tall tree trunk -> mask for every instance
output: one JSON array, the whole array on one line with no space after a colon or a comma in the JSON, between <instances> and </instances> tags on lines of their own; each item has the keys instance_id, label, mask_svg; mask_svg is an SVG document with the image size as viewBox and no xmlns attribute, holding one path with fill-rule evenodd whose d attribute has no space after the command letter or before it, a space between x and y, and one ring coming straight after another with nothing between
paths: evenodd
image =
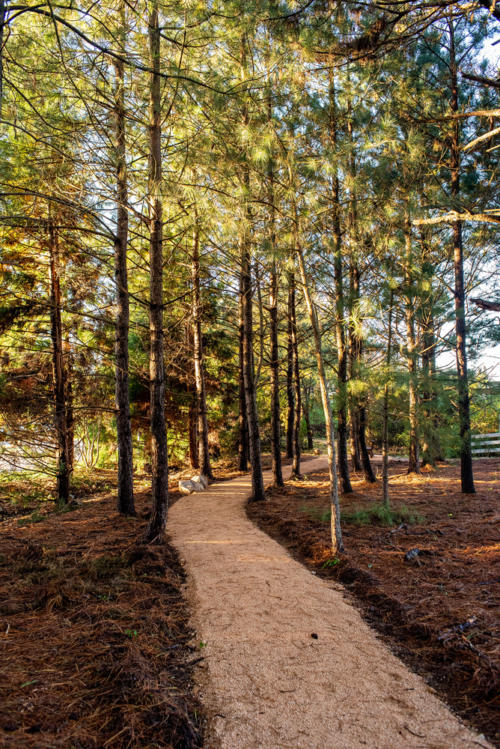
<instances>
[{"instance_id":1,"label":"tall tree trunk","mask_svg":"<svg viewBox=\"0 0 500 749\"><path fill-rule=\"evenodd\" d=\"M67 429L68 451L68 468L70 476L73 474L74 466L74 434L75 430L73 384L73 374L74 376L73 361L69 340L66 336L65 347L66 369L66 419Z\"/></svg>"},{"instance_id":2,"label":"tall tree trunk","mask_svg":"<svg viewBox=\"0 0 500 749\"><path fill-rule=\"evenodd\" d=\"M161 107L160 44L161 34L158 15L158 0L153 0L149 23L150 66L152 70L150 77L150 129L149 182L150 256L150 394L152 449L152 512L146 536L147 541L163 539L168 508L168 465L167 436L165 418L165 393L163 307L163 249L162 245L161 156Z\"/></svg>"},{"instance_id":3,"label":"tall tree trunk","mask_svg":"<svg viewBox=\"0 0 500 749\"><path fill-rule=\"evenodd\" d=\"M252 219L250 204L250 172L247 159L244 153L242 173L244 192L243 219L240 240L240 264L242 299L243 327L243 372L249 443L249 450L252 473L252 492L251 501L262 501L266 499L263 480L259 423L256 396L253 345L253 304L251 258L249 233ZM246 39L244 35L241 40L241 79L243 83L246 79ZM247 104L244 102L242 114L243 127L248 127L249 117Z\"/></svg>"},{"instance_id":4,"label":"tall tree trunk","mask_svg":"<svg viewBox=\"0 0 500 749\"><path fill-rule=\"evenodd\" d=\"M367 423L366 408L364 404L360 404L358 411L358 432L362 465L365 478L369 483L376 483L376 478L371 464L369 452L366 440L366 427Z\"/></svg>"},{"instance_id":5,"label":"tall tree trunk","mask_svg":"<svg viewBox=\"0 0 500 749\"><path fill-rule=\"evenodd\" d=\"M287 358L286 381L287 403L287 421L286 444L286 456L291 460L294 456L294 434L295 412L294 377L293 346L292 317L292 292L295 296L295 288L292 291L291 278L294 286L294 276L293 271L288 273L287 337Z\"/></svg>"},{"instance_id":6,"label":"tall tree trunk","mask_svg":"<svg viewBox=\"0 0 500 749\"><path fill-rule=\"evenodd\" d=\"M355 147L353 133L353 123L351 102L348 98L348 116L347 125L349 149L348 165L350 181L348 219L349 255L349 335L348 358L348 379L352 381L357 377L358 364L360 353L360 341L357 331L357 319L359 304L359 294L360 274L358 264L356 259L358 251L358 230L357 223L358 219L357 210L356 173ZM359 423L358 404L352 394L348 400L350 430L350 448L352 469L357 472L362 470L359 434ZM348 82L350 82L349 69L348 70Z\"/></svg>"},{"instance_id":7,"label":"tall tree trunk","mask_svg":"<svg viewBox=\"0 0 500 749\"><path fill-rule=\"evenodd\" d=\"M249 452L249 442L244 379L244 357L243 353L244 339L243 295L242 286L242 276L240 273L239 284L238 313L239 315L238 326L239 348L239 363L238 376L239 398L239 429L238 460L239 470L245 472L248 470Z\"/></svg>"},{"instance_id":8,"label":"tall tree trunk","mask_svg":"<svg viewBox=\"0 0 500 749\"><path fill-rule=\"evenodd\" d=\"M312 329L321 395L325 421L328 455L330 487L331 533L332 553L335 554L344 550L340 520L340 512L334 426L333 418L329 400L323 356L320 329L315 306L309 288L303 254L301 248L297 246L296 251L304 295Z\"/></svg>"},{"instance_id":9,"label":"tall tree trunk","mask_svg":"<svg viewBox=\"0 0 500 749\"><path fill-rule=\"evenodd\" d=\"M189 451L189 460L191 468L198 470L199 468L198 427L198 409L196 397L191 397L189 402L188 417L188 429ZM188 392L191 391L191 386L188 384Z\"/></svg>"},{"instance_id":10,"label":"tall tree trunk","mask_svg":"<svg viewBox=\"0 0 500 749\"><path fill-rule=\"evenodd\" d=\"M362 469L366 480L373 484L376 480L371 463L368 448L366 442L366 408L363 402L357 397L353 397L351 400L352 428L354 435L352 442L353 451L352 452L354 470ZM351 322L349 331L350 373L351 379L359 379L360 375L359 371L362 357L362 340L359 328L361 323L359 319L353 320L357 315L356 307L358 307L360 291L360 272L356 262L351 259L350 276L350 286Z\"/></svg>"},{"instance_id":11,"label":"tall tree trunk","mask_svg":"<svg viewBox=\"0 0 500 749\"><path fill-rule=\"evenodd\" d=\"M6 5L5 0L0 0L0 118L2 115L3 93L3 70L4 48L3 50L5 36L4 32L7 12L6 11Z\"/></svg>"},{"instance_id":12,"label":"tall tree trunk","mask_svg":"<svg viewBox=\"0 0 500 749\"><path fill-rule=\"evenodd\" d=\"M129 303L127 257L128 239L128 195L126 151L125 100L124 94L125 78L123 60L115 60L114 120L115 118L115 146L117 228L114 245L117 310L115 330L115 396L118 461L118 481L117 508L119 513L129 516L135 515L133 484L133 456L129 392ZM120 27L117 35L120 42L122 52L124 51L126 31L125 2L120 0Z\"/></svg>"},{"instance_id":13,"label":"tall tree trunk","mask_svg":"<svg viewBox=\"0 0 500 749\"><path fill-rule=\"evenodd\" d=\"M358 265L355 259L351 254L349 271L350 283L349 303L350 307L349 343L349 378L351 382L359 379L360 375L359 371L361 362L362 348L362 341L359 329L361 323L359 319L360 273ZM367 454L366 443L363 452L361 444L361 419L359 397L352 393L350 402L351 424L351 458L354 471L364 471L366 480L370 480L373 475L368 455L368 463L363 458L363 454Z\"/></svg>"},{"instance_id":14,"label":"tall tree trunk","mask_svg":"<svg viewBox=\"0 0 500 749\"><path fill-rule=\"evenodd\" d=\"M279 359L278 336L278 292L276 263L274 258L271 267L271 279L269 299L270 325L271 351L270 363L271 375L271 438L272 468L274 485L279 487L284 485L282 474L281 451L281 434L279 392Z\"/></svg>"},{"instance_id":15,"label":"tall tree trunk","mask_svg":"<svg viewBox=\"0 0 500 749\"><path fill-rule=\"evenodd\" d=\"M344 303L342 273L342 264L340 244L340 225L338 225L335 240L336 247L334 259L336 306L336 336L338 360L338 371L337 375L338 389L338 436L339 466L343 493L352 493L352 488L349 473L347 442L348 434L347 411L347 350L345 341L344 318Z\"/></svg>"},{"instance_id":16,"label":"tall tree trunk","mask_svg":"<svg viewBox=\"0 0 500 749\"><path fill-rule=\"evenodd\" d=\"M348 428L347 419L347 352L344 325L344 301L342 267L342 237L340 219L340 183L337 166L332 181L332 211L333 257L335 284L335 305L336 309L335 322L338 364L337 382L338 396L337 418L338 424L338 460L343 493L352 493L349 471L347 445ZM335 84L333 71L330 67L329 74L329 100L330 112L329 123L330 141L333 153L337 152L337 120Z\"/></svg>"},{"instance_id":17,"label":"tall tree trunk","mask_svg":"<svg viewBox=\"0 0 500 749\"><path fill-rule=\"evenodd\" d=\"M406 294L405 305L406 333L407 337L406 348L407 365L409 378L409 456L408 473L419 473L419 450L418 417L417 368L417 359L415 337L415 315L412 270L412 242L409 210L407 207L405 218L404 228L405 244L405 282Z\"/></svg>"},{"instance_id":18,"label":"tall tree trunk","mask_svg":"<svg viewBox=\"0 0 500 749\"><path fill-rule=\"evenodd\" d=\"M244 236L241 243L241 273L242 277L244 332L243 349L243 371L249 440L250 459L252 470L252 494L251 501L261 501L266 499L264 490L261 455L259 425L256 398L254 372L253 349L253 324L251 266L248 239Z\"/></svg>"},{"instance_id":19,"label":"tall tree trunk","mask_svg":"<svg viewBox=\"0 0 500 749\"><path fill-rule=\"evenodd\" d=\"M394 293L392 288L390 292L388 323L388 337L387 342L386 365L387 369L386 380L384 387L383 410L382 433L382 486L383 504L389 508L389 486L388 463L389 454L388 427L389 405L389 396L390 392L389 381L389 371L391 362L392 344L392 325L393 305Z\"/></svg>"},{"instance_id":20,"label":"tall tree trunk","mask_svg":"<svg viewBox=\"0 0 500 749\"><path fill-rule=\"evenodd\" d=\"M462 221L457 221L452 224L453 235L455 319L456 341L456 354L458 383L458 397L460 437L461 487L463 493L475 493L472 459L470 417L470 401L468 379L467 352L466 342L467 336L465 309L464 258L462 231ZM458 119L453 122L452 128L450 164L451 168L451 178L450 187L455 209L460 193L460 127ZM458 72L455 48L454 22L451 15L448 20L450 43L451 97L450 107L453 114L458 113L459 108L458 95Z\"/></svg>"},{"instance_id":21,"label":"tall tree trunk","mask_svg":"<svg viewBox=\"0 0 500 749\"><path fill-rule=\"evenodd\" d=\"M61 306L60 267L60 257L58 236L52 220L49 218L49 244L50 294L50 313L53 369L53 381L55 412L55 423L57 439L57 496L59 504L67 504L69 500L70 482L70 469L67 422L66 395L66 372L64 364Z\"/></svg>"},{"instance_id":22,"label":"tall tree trunk","mask_svg":"<svg viewBox=\"0 0 500 749\"><path fill-rule=\"evenodd\" d=\"M298 336L297 325L296 302L295 273L292 269L288 275L289 297L289 312L291 328L292 372L292 396L294 403L294 417L292 427L292 445L293 451L292 474L294 478L300 478L301 456L300 430L301 418L301 397L300 366L298 346Z\"/></svg>"},{"instance_id":23,"label":"tall tree trunk","mask_svg":"<svg viewBox=\"0 0 500 749\"><path fill-rule=\"evenodd\" d=\"M314 444L312 427L310 415L310 387L305 385L303 387L303 405L304 417L306 425L307 445L308 452L314 450Z\"/></svg>"},{"instance_id":24,"label":"tall tree trunk","mask_svg":"<svg viewBox=\"0 0 500 749\"><path fill-rule=\"evenodd\" d=\"M422 399L421 460L422 466L429 465L433 466L441 456L441 450L439 436L439 413L434 403L435 397L435 360L436 340L435 336L433 307L435 299L435 293L431 276L428 280L430 288L427 294L422 300L423 308L421 318L421 348L422 370ZM421 231L422 265L431 266L432 260L424 230Z\"/></svg>"},{"instance_id":25,"label":"tall tree trunk","mask_svg":"<svg viewBox=\"0 0 500 749\"><path fill-rule=\"evenodd\" d=\"M196 220L193 239L192 277L193 287L193 333L195 378L197 398L198 439L199 463L202 474L208 478L213 479L209 453L208 430L206 398L205 382L203 362L203 344L201 324L202 309L201 304L200 277L199 238L199 230L198 221Z\"/></svg>"},{"instance_id":26,"label":"tall tree trunk","mask_svg":"<svg viewBox=\"0 0 500 749\"><path fill-rule=\"evenodd\" d=\"M359 426L358 409L352 401L349 406L349 416L350 428L349 432L350 438L350 452L352 468L353 472L358 472L362 470L360 445L359 444ZM350 378L352 382L352 376Z\"/></svg>"},{"instance_id":27,"label":"tall tree trunk","mask_svg":"<svg viewBox=\"0 0 500 749\"><path fill-rule=\"evenodd\" d=\"M270 331L270 359L271 381L271 447L273 482L275 486L280 487L284 485L282 474L281 447L281 429L279 391L279 357L278 334L278 279L276 261L276 241L274 179L274 165L272 153L268 157L268 170L269 228L269 235L272 257L271 265L269 299ZM268 121L272 122L272 110L270 96L268 96Z\"/></svg>"}]
</instances>

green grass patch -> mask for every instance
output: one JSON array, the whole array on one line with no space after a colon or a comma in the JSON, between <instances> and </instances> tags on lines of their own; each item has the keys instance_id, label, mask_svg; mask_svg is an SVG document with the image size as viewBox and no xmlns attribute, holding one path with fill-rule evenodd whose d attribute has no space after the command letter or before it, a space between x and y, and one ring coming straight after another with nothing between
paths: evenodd
<instances>
[{"instance_id":1,"label":"green grass patch","mask_svg":"<svg viewBox=\"0 0 500 749\"><path fill-rule=\"evenodd\" d=\"M17 521L18 525L22 526L40 522L44 520L46 516L41 514L37 511L35 511L28 516L20 518Z\"/></svg>"},{"instance_id":2,"label":"green grass patch","mask_svg":"<svg viewBox=\"0 0 500 749\"><path fill-rule=\"evenodd\" d=\"M344 511L341 514L341 520L346 523L357 525L380 525L389 526L398 525L402 523L410 524L419 523L423 520L422 516L403 505L396 507L392 507L377 503L366 508L362 508L348 512Z\"/></svg>"},{"instance_id":3,"label":"green grass patch","mask_svg":"<svg viewBox=\"0 0 500 749\"><path fill-rule=\"evenodd\" d=\"M398 525L402 523L411 524L419 523L423 521L423 517L417 513L402 505L395 507L387 507L381 503L377 503L365 508L360 508L350 511L341 511L341 521L345 523L361 526L368 525L376 525L391 526ZM322 523L329 523L331 518L331 514L330 510L319 510L318 508L303 506L300 509L314 519Z\"/></svg>"}]
</instances>

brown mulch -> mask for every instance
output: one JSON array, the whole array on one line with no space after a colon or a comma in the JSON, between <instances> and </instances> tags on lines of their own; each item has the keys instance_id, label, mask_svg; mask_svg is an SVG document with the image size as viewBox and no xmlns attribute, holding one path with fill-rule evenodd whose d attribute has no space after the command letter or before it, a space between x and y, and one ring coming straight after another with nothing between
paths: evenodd
<instances>
[{"instance_id":1,"label":"brown mulch","mask_svg":"<svg viewBox=\"0 0 500 749\"><path fill-rule=\"evenodd\" d=\"M57 747L158 747L193 748L203 746L203 715L193 691L193 669L202 658L200 650L192 644L188 609L183 593L184 573L174 550L170 545L146 546L140 542L145 530L149 499L144 492L137 497L138 519L128 519L116 516L114 495L97 495L73 512L43 516L41 522L9 520L1 524L0 565L0 745L7 747Z\"/></svg>"},{"instance_id":2,"label":"brown mulch","mask_svg":"<svg viewBox=\"0 0 500 749\"><path fill-rule=\"evenodd\" d=\"M346 552L333 559L329 548L328 483L326 473L308 475L302 482L288 482L283 490L269 489L267 503L252 503L247 507L250 517L319 575L340 581L348 588L365 617L384 637L393 650L409 665L427 680L457 713L491 739L500 741L498 688L500 680L499 613L498 585L500 578L498 531L500 489L500 466L497 460L475 461L476 495L470 496L460 493L458 467L443 464L437 470L417 476L406 476L404 464L391 466L391 503L394 509L404 506L421 521L386 526L378 524L358 525L351 521L343 524ZM354 476L354 494L343 496L341 505L344 513L372 507L381 500L380 480L373 486ZM415 549L420 550L409 560L405 559L405 553Z\"/></svg>"}]
</instances>

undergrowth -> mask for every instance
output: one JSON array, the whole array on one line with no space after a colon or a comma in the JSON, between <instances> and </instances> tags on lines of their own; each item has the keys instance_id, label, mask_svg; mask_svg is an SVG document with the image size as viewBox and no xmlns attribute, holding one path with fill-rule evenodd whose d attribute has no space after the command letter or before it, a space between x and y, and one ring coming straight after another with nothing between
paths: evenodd
<instances>
[{"instance_id":1,"label":"undergrowth","mask_svg":"<svg viewBox=\"0 0 500 749\"><path fill-rule=\"evenodd\" d=\"M381 503L377 503L368 507L360 508L350 511L341 511L341 521L345 523L361 526L366 525L382 525L387 526L398 525L402 523L409 524L419 523L423 521L423 517L414 511L403 505L396 507L387 506ZM302 506L300 510L323 523L329 523L331 518L331 510L322 511L316 508Z\"/></svg>"}]
</instances>

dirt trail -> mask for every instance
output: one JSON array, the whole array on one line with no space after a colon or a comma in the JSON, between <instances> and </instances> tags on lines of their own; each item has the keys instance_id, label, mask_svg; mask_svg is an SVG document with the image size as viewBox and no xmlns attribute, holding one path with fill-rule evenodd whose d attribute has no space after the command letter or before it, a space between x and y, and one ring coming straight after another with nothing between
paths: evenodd
<instances>
[{"instance_id":1,"label":"dirt trail","mask_svg":"<svg viewBox=\"0 0 500 749\"><path fill-rule=\"evenodd\" d=\"M202 698L212 722L206 746L227 748L334 749L417 747L424 749L458 749L465 747L490 746L487 741L465 728L423 681L392 655L344 597L342 588L316 578L246 517L245 503L251 489L248 476L213 485L207 493L187 496L172 506L168 523L171 537L187 567L196 629L207 669L201 680ZM304 463L305 471L315 471L327 466L324 457ZM264 477L270 482L270 471Z\"/></svg>"}]
</instances>

